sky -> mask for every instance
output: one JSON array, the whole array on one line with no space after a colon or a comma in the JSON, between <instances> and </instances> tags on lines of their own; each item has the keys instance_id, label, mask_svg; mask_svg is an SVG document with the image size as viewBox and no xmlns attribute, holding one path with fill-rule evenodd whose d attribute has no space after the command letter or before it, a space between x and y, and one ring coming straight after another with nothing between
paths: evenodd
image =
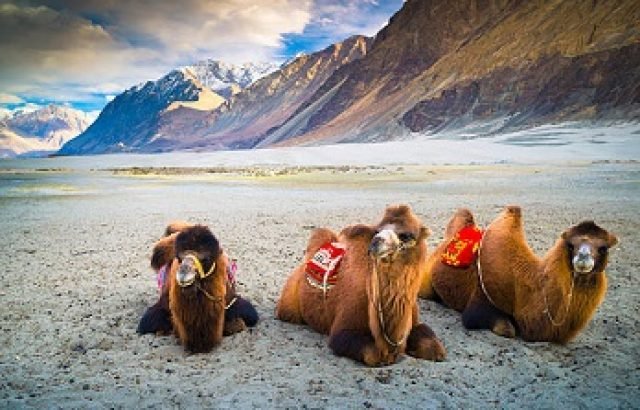
<instances>
[{"instance_id":1,"label":"sky","mask_svg":"<svg viewBox=\"0 0 640 410\"><path fill-rule=\"evenodd\" d=\"M141 82L158 79L175 68L210 58L232 63L272 61L280 63L301 52L312 53L355 34L375 35L402 6L403 0L153 0L0 0L0 112L18 109L30 110L49 103L65 105L95 114L116 95Z\"/></svg>"}]
</instances>

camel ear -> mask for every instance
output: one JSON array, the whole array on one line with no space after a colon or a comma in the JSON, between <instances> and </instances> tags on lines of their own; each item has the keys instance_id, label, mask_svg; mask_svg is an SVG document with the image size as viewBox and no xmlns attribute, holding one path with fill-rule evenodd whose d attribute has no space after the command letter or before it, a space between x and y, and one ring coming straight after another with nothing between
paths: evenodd
<instances>
[{"instance_id":1,"label":"camel ear","mask_svg":"<svg viewBox=\"0 0 640 410\"><path fill-rule=\"evenodd\" d=\"M568 238L569 234L568 230L564 231L561 235L561 239L565 240L565 242Z\"/></svg>"},{"instance_id":2,"label":"camel ear","mask_svg":"<svg viewBox=\"0 0 640 410\"><path fill-rule=\"evenodd\" d=\"M421 227L419 236L418 240L424 240L428 238L431 234L431 230L427 227L423 227L425 226Z\"/></svg>"},{"instance_id":3,"label":"camel ear","mask_svg":"<svg viewBox=\"0 0 640 410\"><path fill-rule=\"evenodd\" d=\"M611 233L608 233L607 243L608 243L609 248L610 248L616 245L619 241L616 235Z\"/></svg>"}]
</instances>

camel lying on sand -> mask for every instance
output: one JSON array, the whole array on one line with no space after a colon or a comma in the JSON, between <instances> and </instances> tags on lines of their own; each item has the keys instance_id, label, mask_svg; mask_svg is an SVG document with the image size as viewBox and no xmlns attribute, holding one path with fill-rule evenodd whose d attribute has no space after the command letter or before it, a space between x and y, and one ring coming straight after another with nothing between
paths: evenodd
<instances>
[{"instance_id":1,"label":"camel lying on sand","mask_svg":"<svg viewBox=\"0 0 640 410\"><path fill-rule=\"evenodd\" d=\"M229 261L215 237L206 226L181 223L171 223L166 230L166 236L154 245L151 261L152 267L161 275L166 272L166 280L161 281L161 294L157 303L146 310L138 326L138 333L169 333L173 330L184 347L189 351L194 353L207 352L220 343L223 336L233 334L257 323L258 315L251 303L237 295L233 277L229 275L228 269Z\"/></svg>"},{"instance_id":2,"label":"camel lying on sand","mask_svg":"<svg viewBox=\"0 0 640 410\"><path fill-rule=\"evenodd\" d=\"M420 292L421 297L440 299L444 304L461 312L464 326L469 329L491 329L494 333L507 337L513 337L519 333L522 338L529 341L548 341L564 344L573 339L588 323L603 300L607 285L605 270L608 260L608 250L618 242L617 237L598 226L592 221L584 221L564 231L543 258L536 256L526 241L520 207L510 205L488 226L480 243L477 263L459 267L451 266L447 253L456 248L456 233L475 225L471 212L465 209L458 210L449 223L444 240L430 256Z\"/></svg>"},{"instance_id":3,"label":"camel lying on sand","mask_svg":"<svg viewBox=\"0 0 640 410\"><path fill-rule=\"evenodd\" d=\"M302 264L295 269L286 282L276 308L277 319L308 325L317 331L329 335L329 346L336 355L349 357L370 366L388 365L395 362L402 353L429 360L443 360L446 354L445 349L434 333L426 324L420 323L417 297L421 274L425 267L427 251L426 240L429 232L406 204L388 207L381 221L376 226L356 225L345 228L337 235L328 229L317 229L311 234ZM325 253L333 253L337 248L345 251L335 270L335 276L318 280L309 275L310 263L323 258ZM333 243L333 250L324 245Z\"/></svg>"}]
</instances>

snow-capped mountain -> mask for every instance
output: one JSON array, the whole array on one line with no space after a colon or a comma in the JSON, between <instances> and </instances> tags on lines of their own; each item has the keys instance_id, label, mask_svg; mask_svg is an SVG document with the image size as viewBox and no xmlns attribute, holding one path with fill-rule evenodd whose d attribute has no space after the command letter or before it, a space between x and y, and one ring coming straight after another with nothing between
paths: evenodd
<instances>
[{"instance_id":1,"label":"snow-capped mountain","mask_svg":"<svg viewBox=\"0 0 640 410\"><path fill-rule=\"evenodd\" d=\"M278 65L249 63L238 66L211 60L207 60L193 65L174 70L156 81L151 81L132 87L116 97L103 109L95 123L77 138L62 147L58 154L65 155L139 151L141 146L150 151L164 150L167 143L164 138L162 125L168 122L174 123L174 118L193 126L206 119L205 113L212 111L227 101L227 97L236 93L262 76L278 68Z\"/></svg>"},{"instance_id":2,"label":"snow-capped mountain","mask_svg":"<svg viewBox=\"0 0 640 410\"><path fill-rule=\"evenodd\" d=\"M196 78L204 85L208 87L226 99L228 99L257 80L280 68L277 64L267 63L246 63L239 65L235 65L215 60L208 59L186 67L185 68L193 73Z\"/></svg>"},{"instance_id":3,"label":"snow-capped mountain","mask_svg":"<svg viewBox=\"0 0 640 410\"><path fill-rule=\"evenodd\" d=\"M85 112L66 107L51 104L40 109L28 112L19 110L13 112L5 110L0 115L0 156L9 157L26 154L31 151L46 152L52 152L57 150L65 143L83 132L90 125L92 118Z\"/></svg>"}]
</instances>

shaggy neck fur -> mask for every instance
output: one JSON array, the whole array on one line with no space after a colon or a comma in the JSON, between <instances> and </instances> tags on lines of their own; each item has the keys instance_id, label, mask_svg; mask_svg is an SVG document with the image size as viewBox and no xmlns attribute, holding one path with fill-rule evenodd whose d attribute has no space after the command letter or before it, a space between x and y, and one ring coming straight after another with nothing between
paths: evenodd
<instances>
[{"instance_id":1,"label":"shaggy neck fur","mask_svg":"<svg viewBox=\"0 0 640 410\"><path fill-rule=\"evenodd\" d=\"M541 293L533 292L532 299L527 308L528 314L523 315L522 320L518 319L524 339L548 340L561 343L565 343L572 339L588 322L603 299L606 291L606 277L604 272L589 275L585 279L579 278L574 279L573 271L565 242L560 238L543 259L539 261L537 273Z\"/></svg>"},{"instance_id":2,"label":"shaggy neck fur","mask_svg":"<svg viewBox=\"0 0 640 410\"><path fill-rule=\"evenodd\" d=\"M175 273L180 265L174 260L171 272L174 281L170 295L170 304L174 328L183 345L190 351L194 353L208 352L221 341L223 332L226 289L225 277L226 273L226 262L224 257L217 257L217 265L213 274L199 282L199 286L216 299L212 300L201 291L197 289L189 289L190 294L184 294L182 288L175 283Z\"/></svg>"},{"instance_id":3,"label":"shaggy neck fur","mask_svg":"<svg viewBox=\"0 0 640 410\"><path fill-rule=\"evenodd\" d=\"M404 349L406 340L411 328L413 308L416 302L419 288L419 274L422 264L412 263L412 259L417 256L412 254L418 251L420 256L426 254L426 248L425 244L419 244L416 249L409 250L406 254L400 254L393 262L372 261L372 269L376 270L368 279L367 288L369 299L369 317L370 327L377 346L382 351L400 351ZM393 346L390 342L399 343L401 346Z\"/></svg>"}]
</instances>

